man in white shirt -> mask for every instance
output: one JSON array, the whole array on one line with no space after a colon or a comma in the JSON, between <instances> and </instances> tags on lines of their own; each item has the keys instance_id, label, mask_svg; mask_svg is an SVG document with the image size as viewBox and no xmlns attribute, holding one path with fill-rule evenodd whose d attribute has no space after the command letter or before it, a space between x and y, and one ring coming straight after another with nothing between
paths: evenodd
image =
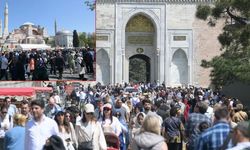
<instances>
[{"instance_id":1,"label":"man in white shirt","mask_svg":"<svg viewBox=\"0 0 250 150\"><path fill-rule=\"evenodd\" d=\"M33 117L26 125L25 130L25 150L42 150L45 144L46 144L46 140L53 135L58 135L59 132L57 123L52 119L49 118L44 115L44 111L45 103L43 100L33 100L31 103L31 109Z\"/></svg>"}]
</instances>

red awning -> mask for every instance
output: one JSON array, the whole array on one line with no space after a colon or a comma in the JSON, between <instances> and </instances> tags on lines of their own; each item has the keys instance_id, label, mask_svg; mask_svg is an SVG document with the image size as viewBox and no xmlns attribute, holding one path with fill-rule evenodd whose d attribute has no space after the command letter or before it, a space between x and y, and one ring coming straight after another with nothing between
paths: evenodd
<instances>
[{"instance_id":1,"label":"red awning","mask_svg":"<svg viewBox=\"0 0 250 150\"><path fill-rule=\"evenodd\" d=\"M38 91L41 92L53 92L53 91L52 87L32 87L37 93Z\"/></svg>"},{"instance_id":2,"label":"red awning","mask_svg":"<svg viewBox=\"0 0 250 150\"><path fill-rule=\"evenodd\" d=\"M35 89L31 87L32 88L0 88L0 96L33 96L35 93Z\"/></svg>"}]
</instances>

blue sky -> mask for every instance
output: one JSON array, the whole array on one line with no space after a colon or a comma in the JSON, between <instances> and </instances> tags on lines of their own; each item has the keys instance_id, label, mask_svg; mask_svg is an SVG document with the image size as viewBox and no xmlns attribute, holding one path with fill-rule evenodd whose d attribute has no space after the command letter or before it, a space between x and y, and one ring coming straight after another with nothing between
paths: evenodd
<instances>
[{"instance_id":1,"label":"blue sky","mask_svg":"<svg viewBox=\"0 0 250 150\"><path fill-rule=\"evenodd\" d=\"M75 29L79 32L95 32L95 11L90 11L84 3L85 0L0 0L0 16L2 20L2 27L4 23L4 9L6 1L8 2L9 10L9 32L15 29L20 27L23 23L27 22L31 22L35 24L40 26L45 27L49 35L54 35L54 20L57 19L57 30L61 30L64 29L72 31Z\"/></svg>"}]
</instances>

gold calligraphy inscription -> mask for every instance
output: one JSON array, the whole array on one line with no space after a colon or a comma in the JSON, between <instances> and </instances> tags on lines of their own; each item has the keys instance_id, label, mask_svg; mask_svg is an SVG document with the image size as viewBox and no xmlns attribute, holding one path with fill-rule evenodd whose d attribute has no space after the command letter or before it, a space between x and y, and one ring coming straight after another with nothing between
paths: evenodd
<instances>
[{"instance_id":1,"label":"gold calligraphy inscription","mask_svg":"<svg viewBox=\"0 0 250 150\"><path fill-rule=\"evenodd\" d=\"M101 41L108 41L108 36L96 36L96 40Z\"/></svg>"},{"instance_id":2,"label":"gold calligraphy inscription","mask_svg":"<svg viewBox=\"0 0 250 150\"><path fill-rule=\"evenodd\" d=\"M133 44L134 46L134 44L147 45L153 45L153 36L128 36L128 42L129 44Z\"/></svg>"},{"instance_id":3,"label":"gold calligraphy inscription","mask_svg":"<svg viewBox=\"0 0 250 150\"><path fill-rule=\"evenodd\" d=\"M138 16L134 16L132 19L131 18L127 24L126 28L126 32L154 32L154 26L151 20L146 17L142 15L136 15Z\"/></svg>"}]
</instances>

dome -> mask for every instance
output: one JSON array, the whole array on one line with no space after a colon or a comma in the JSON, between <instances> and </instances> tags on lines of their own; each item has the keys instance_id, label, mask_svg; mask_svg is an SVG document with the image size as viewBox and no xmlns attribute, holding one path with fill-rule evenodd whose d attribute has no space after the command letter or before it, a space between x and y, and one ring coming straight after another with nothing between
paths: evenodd
<instances>
[{"instance_id":1,"label":"dome","mask_svg":"<svg viewBox=\"0 0 250 150\"><path fill-rule=\"evenodd\" d=\"M73 35L73 33L71 31L67 30L61 30L63 31L59 31L55 34L58 35L62 35L60 34L65 35Z\"/></svg>"},{"instance_id":2,"label":"dome","mask_svg":"<svg viewBox=\"0 0 250 150\"><path fill-rule=\"evenodd\" d=\"M30 22L26 22L22 25L29 25L34 26L34 24Z\"/></svg>"}]
</instances>

